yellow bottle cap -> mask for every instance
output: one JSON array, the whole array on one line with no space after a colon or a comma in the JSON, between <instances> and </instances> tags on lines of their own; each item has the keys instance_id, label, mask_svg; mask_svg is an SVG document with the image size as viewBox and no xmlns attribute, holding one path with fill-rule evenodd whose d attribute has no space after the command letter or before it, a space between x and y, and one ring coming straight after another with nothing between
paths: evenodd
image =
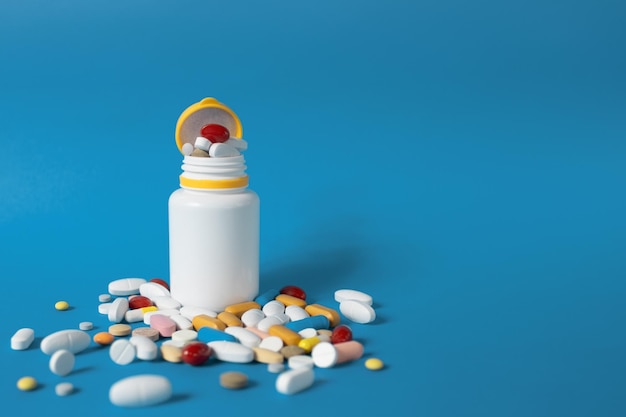
<instances>
[{"instance_id":1,"label":"yellow bottle cap","mask_svg":"<svg viewBox=\"0 0 626 417\"><path fill-rule=\"evenodd\" d=\"M222 125L229 130L231 138L242 139L242 125L237 115L228 107L214 98L210 97L193 104L183 111L177 122L175 134L176 143L182 154L182 148L185 143L189 143L193 144L198 136L200 136L200 130L204 125L213 123Z\"/></svg>"}]
</instances>

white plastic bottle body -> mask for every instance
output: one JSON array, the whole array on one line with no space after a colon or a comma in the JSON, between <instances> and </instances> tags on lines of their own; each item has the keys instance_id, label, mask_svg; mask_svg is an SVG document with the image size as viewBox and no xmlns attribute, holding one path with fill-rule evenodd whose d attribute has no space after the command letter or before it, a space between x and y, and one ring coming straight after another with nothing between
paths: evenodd
<instances>
[{"instance_id":1,"label":"white plastic bottle body","mask_svg":"<svg viewBox=\"0 0 626 417\"><path fill-rule=\"evenodd\" d=\"M183 304L201 307L220 312L228 305L251 300L257 296L259 288L259 257L260 205L258 196L255 192L246 188L217 190L197 190L181 188L177 190L169 197L170 283L172 297Z\"/></svg>"}]
</instances>

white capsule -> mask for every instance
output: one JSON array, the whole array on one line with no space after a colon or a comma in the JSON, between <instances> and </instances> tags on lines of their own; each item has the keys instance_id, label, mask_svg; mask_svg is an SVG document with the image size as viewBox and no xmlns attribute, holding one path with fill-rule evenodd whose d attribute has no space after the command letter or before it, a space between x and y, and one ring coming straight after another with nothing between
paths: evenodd
<instances>
[{"instance_id":1,"label":"white capsule","mask_svg":"<svg viewBox=\"0 0 626 417\"><path fill-rule=\"evenodd\" d=\"M108 286L108 292L113 295L118 296L126 296L139 293L139 289L142 284L146 282L146 280L142 278L125 278L111 281Z\"/></svg>"},{"instance_id":2,"label":"white capsule","mask_svg":"<svg viewBox=\"0 0 626 417\"><path fill-rule=\"evenodd\" d=\"M157 375L147 375L138 375L125 378L113 384L109 391L109 400L115 405L125 407L142 407L155 405L166 401L170 399L172 395L172 387L171 383L167 378Z\"/></svg>"},{"instance_id":3,"label":"white capsule","mask_svg":"<svg viewBox=\"0 0 626 417\"><path fill-rule=\"evenodd\" d=\"M80 330L71 329L67 330L62 330L51 334L47 336L41 341L40 348L43 353L50 355L59 350L65 349L75 354L85 350L89 345L91 341L89 334Z\"/></svg>"},{"instance_id":4,"label":"white capsule","mask_svg":"<svg viewBox=\"0 0 626 417\"><path fill-rule=\"evenodd\" d=\"M256 327L261 320L265 318L265 314L259 309L250 309L243 313L241 317L241 321L243 322L246 327Z\"/></svg>"},{"instance_id":5,"label":"white capsule","mask_svg":"<svg viewBox=\"0 0 626 417\"><path fill-rule=\"evenodd\" d=\"M265 304L262 309L263 313L267 316L271 316L279 314L283 314L285 311L285 305L279 301L276 300L272 300Z\"/></svg>"},{"instance_id":6,"label":"white capsule","mask_svg":"<svg viewBox=\"0 0 626 417\"><path fill-rule=\"evenodd\" d=\"M334 295L335 299L339 303L349 300L354 300L362 302L369 305L373 305L373 300L370 295L360 291L348 289L342 289L335 291Z\"/></svg>"},{"instance_id":7,"label":"white capsule","mask_svg":"<svg viewBox=\"0 0 626 417\"><path fill-rule=\"evenodd\" d=\"M342 314L347 318L352 321L356 323L364 324L369 323L375 320L376 314L374 310L370 305L360 301L354 300L346 300L341 302L339 307Z\"/></svg>"},{"instance_id":8,"label":"white capsule","mask_svg":"<svg viewBox=\"0 0 626 417\"><path fill-rule=\"evenodd\" d=\"M232 157L240 155L240 152L235 148L231 146L224 143L213 143L210 147L208 152L211 157Z\"/></svg>"},{"instance_id":9,"label":"white capsule","mask_svg":"<svg viewBox=\"0 0 626 417\"><path fill-rule=\"evenodd\" d=\"M167 296L157 296L152 299L152 300L157 307L161 310L166 309L180 309L181 307L181 303L171 297Z\"/></svg>"},{"instance_id":10,"label":"white capsule","mask_svg":"<svg viewBox=\"0 0 626 417\"><path fill-rule=\"evenodd\" d=\"M127 299L122 297L120 298L116 298L111 305L108 312L108 317L109 321L116 323L120 323L124 318L125 313L129 310L129 303Z\"/></svg>"},{"instance_id":11,"label":"white capsule","mask_svg":"<svg viewBox=\"0 0 626 417\"><path fill-rule=\"evenodd\" d=\"M135 348L136 352L136 357L141 360L148 360L148 361L156 359L158 354L158 348L155 342L146 336L136 335L130 338L129 341Z\"/></svg>"},{"instance_id":12,"label":"white capsule","mask_svg":"<svg viewBox=\"0 0 626 417\"><path fill-rule=\"evenodd\" d=\"M182 149L182 154L186 156L191 155L192 151L193 153L194 148L193 144L186 142L188 143L183 144Z\"/></svg>"},{"instance_id":13,"label":"white capsule","mask_svg":"<svg viewBox=\"0 0 626 417\"><path fill-rule=\"evenodd\" d=\"M11 349L16 350L24 350L28 349L34 340L34 330L30 328L20 328L11 338Z\"/></svg>"},{"instance_id":14,"label":"white capsule","mask_svg":"<svg viewBox=\"0 0 626 417\"><path fill-rule=\"evenodd\" d=\"M120 365L126 365L130 363L135 359L136 355L136 350L135 346L125 339L119 339L112 343L109 349L109 355L113 362Z\"/></svg>"},{"instance_id":15,"label":"white capsule","mask_svg":"<svg viewBox=\"0 0 626 417\"><path fill-rule=\"evenodd\" d=\"M201 137L197 137L195 141L194 146L196 149L200 149L204 151L208 152L212 144L213 143L206 138L204 137L199 136Z\"/></svg>"},{"instance_id":16,"label":"white capsule","mask_svg":"<svg viewBox=\"0 0 626 417\"><path fill-rule=\"evenodd\" d=\"M139 322L143 320L144 316L144 311L143 313L142 309L139 308L137 309L128 310L125 314L125 320L129 323Z\"/></svg>"},{"instance_id":17,"label":"white capsule","mask_svg":"<svg viewBox=\"0 0 626 417\"><path fill-rule=\"evenodd\" d=\"M62 349L53 353L50 359L49 363L49 367L52 372L57 375L64 376L68 375L72 371L74 367L75 361L75 357L73 353L68 350Z\"/></svg>"},{"instance_id":18,"label":"white capsule","mask_svg":"<svg viewBox=\"0 0 626 417\"><path fill-rule=\"evenodd\" d=\"M217 359L227 362L240 363L248 363L254 361L254 350L239 343L226 341L214 341L207 344L213 351Z\"/></svg>"},{"instance_id":19,"label":"white capsule","mask_svg":"<svg viewBox=\"0 0 626 417\"><path fill-rule=\"evenodd\" d=\"M304 390L310 387L314 381L314 373L313 369L307 368L300 368L287 371L284 372L279 375L276 381L276 390L280 393L290 395Z\"/></svg>"},{"instance_id":20,"label":"white capsule","mask_svg":"<svg viewBox=\"0 0 626 417\"><path fill-rule=\"evenodd\" d=\"M261 338L257 335L250 331L242 327L233 326L225 328L225 333L229 334L233 336L243 345L251 348L259 346L261 342Z\"/></svg>"}]
</instances>

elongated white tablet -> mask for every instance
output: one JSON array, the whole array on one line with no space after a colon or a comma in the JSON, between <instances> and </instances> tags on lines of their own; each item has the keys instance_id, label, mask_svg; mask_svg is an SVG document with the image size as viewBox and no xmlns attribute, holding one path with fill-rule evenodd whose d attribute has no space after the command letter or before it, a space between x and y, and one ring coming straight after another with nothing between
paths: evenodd
<instances>
[{"instance_id":1,"label":"elongated white tablet","mask_svg":"<svg viewBox=\"0 0 626 417\"><path fill-rule=\"evenodd\" d=\"M14 350L23 350L28 349L34 340L34 330L30 328L20 328L11 338L11 348Z\"/></svg>"},{"instance_id":2,"label":"elongated white tablet","mask_svg":"<svg viewBox=\"0 0 626 417\"><path fill-rule=\"evenodd\" d=\"M207 344L213 351L217 359L227 362L240 363L248 363L254 361L254 350L239 343L226 341L214 341Z\"/></svg>"},{"instance_id":3,"label":"elongated white tablet","mask_svg":"<svg viewBox=\"0 0 626 417\"><path fill-rule=\"evenodd\" d=\"M57 375L64 376L68 375L73 369L75 364L75 357L73 353L68 350L62 349L63 350L58 350L52 354L49 363L49 367L52 372Z\"/></svg>"},{"instance_id":4,"label":"elongated white tablet","mask_svg":"<svg viewBox=\"0 0 626 417\"><path fill-rule=\"evenodd\" d=\"M268 332L269 328L275 325L281 325L283 324L282 320L274 316L268 316L270 317L266 317L257 323L256 327L260 330L264 332Z\"/></svg>"},{"instance_id":5,"label":"elongated white tablet","mask_svg":"<svg viewBox=\"0 0 626 417\"><path fill-rule=\"evenodd\" d=\"M144 296L152 300L153 298L158 297L170 297L170 291L166 288L159 284L152 282L146 282L148 283L141 284L139 288L139 293Z\"/></svg>"},{"instance_id":6,"label":"elongated white tablet","mask_svg":"<svg viewBox=\"0 0 626 417\"><path fill-rule=\"evenodd\" d=\"M142 407L154 405L164 402L170 399L172 395L172 385L168 378L158 375L153 375L143 374L125 378L114 383L111 387L109 393L109 400L115 405L123 407Z\"/></svg>"},{"instance_id":7,"label":"elongated white tablet","mask_svg":"<svg viewBox=\"0 0 626 417\"><path fill-rule=\"evenodd\" d=\"M100 314L107 315L112 304L113 303L106 302L108 303L103 303L99 304L98 309L98 311Z\"/></svg>"},{"instance_id":8,"label":"elongated white tablet","mask_svg":"<svg viewBox=\"0 0 626 417\"><path fill-rule=\"evenodd\" d=\"M91 340L90 336L85 331L70 329L68 330L62 330L51 334L47 336L41 341L40 348L46 354L50 355L59 350L65 349L75 354L81 352L89 346Z\"/></svg>"},{"instance_id":9,"label":"elongated white tablet","mask_svg":"<svg viewBox=\"0 0 626 417\"><path fill-rule=\"evenodd\" d=\"M197 340L198 334L196 331L189 329L185 329L187 330L178 330L174 332L171 336L171 340L176 341L182 342L184 344L193 341Z\"/></svg>"},{"instance_id":10,"label":"elongated white tablet","mask_svg":"<svg viewBox=\"0 0 626 417\"><path fill-rule=\"evenodd\" d=\"M259 346L261 342L261 338L257 335L250 331L242 327L227 327L224 331L229 334L235 337L241 344L250 348Z\"/></svg>"},{"instance_id":11,"label":"elongated white tablet","mask_svg":"<svg viewBox=\"0 0 626 417\"><path fill-rule=\"evenodd\" d=\"M111 305L108 311L108 320L114 323L119 323L123 320L126 313L129 309L129 301L125 298L121 297L115 299Z\"/></svg>"},{"instance_id":12,"label":"elongated white tablet","mask_svg":"<svg viewBox=\"0 0 626 417\"><path fill-rule=\"evenodd\" d=\"M288 364L289 368L293 369L308 368L310 369L314 367L314 362L311 356L307 355L297 355L291 356L288 360Z\"/></svg>"},{"instance_id":13,"label":"elongated white tablet","mask_svg":"<svg viewBox=\"0 0 626 417\"><path fill-rule=\"evenodd\" d=\"M242 139L232 138L232 137L225 141L224 143L233 147L241 151L242 151L246 150L248 145L246 141Z\"/></svg>"},{"instance_id":14,"label":"elongated white tablet","mask_svg":"<svg viewBox=\"0 0 626 417\"><path fill-rule=\"evenodd\" d=\"M340 303L347 300L354 300L362 302L369 305L373 305L373 300L370 295L360 291L349 289L341 289L334 292L335 300Z\"/></svg>"},{"instance_id":15,"label":"elongated white tablet","mask_svg":"<svg viewBox=\"0 0 626 417\"><path fill-rule=\"evenodd\" d=\"M62 382L64 383L60 383L55 386L55 392L57 396L65 396L70 395L74 390L74 385L68 382Z\"/></svg>"},{"instance_id":16,"label":"elongated white tablet","mask_svg":"<svg viewBox=\"0 0 626 417\"><path fill-rule=\"evenodd\" d=\"M118 296L126 296L140 293L139 292L139 289L142 284L146 283L146 280L142 278L123 278L121 279L115 280L109 283L108 288L108 292L113 295Z\"/></svg>"},{"instance_id":17,"label":"elongated white tablet","mask_svg":"<svg viewBox=\"0 0 626 417\"><path fill-rule=\"evenodd\" d=\"M169 317L176 323L176 328L179 330L192 330L193 326L191 321L185 317L181 315L174 315Z\"/></svg>"},{"instance_id":18,"label":"elongated white tablet","mask_svg":"<svg viewBox=\"0 0 626 417\"><path fill-rule=\"evenodd\" d=\"M155 342L147 337L139 335L135 335L130 338L129 341L135 348L136 352L136 357L141 360L148 360L148 361L156 359L158 355L158 348Z\"/></svg>"},{"instance_id":19,"label":"elongated white tablet","mask_svg":"<svg viewBox=\"0 0 626 417\"><path fill-rule=\"evenodd\" d=\"M152 300L156 306L160 309L180 309L181 307L181 303L171 297L167 296L157 296L152 299Z\"/></svg>"},{"instance_id":20,"label":"elongated white tablet","mask_svg":"<svg viewBox=\"0 0 626 417\"><path fill-rule=\"evenodd\" d=\"M135 359L136 355L136 349L134 345L130 343L130 341L123 339L118 339L110 345L109 351L109 355L113 362L120 365L126 365L130 363Z\"/></svg>"},{"instance_id":21,"label":"elongated white tablet","mask_svg":"<svg viewBox=\"0 0 626 417\"><path fill-rule=\"evenodd\" d=\"M271 316L284 313L285 311L285 305L279 301L275 300L272 300L265 304L262 309L263 313L267 316Z\"/></svg>"},{"instance_id":22,"label":"elongated white tablet","mask_svg":"<svg viewBox=\"0 0 626 417\"><path fill-rule=\"evenodd\" d=\"M345 300L340 303L340 310L343 315L350 320L356 323L364 324L369 323L375 320L376 314L374 310L370 305L360 301L354 300Z\"/></svg>"},{"instance_id":23,"label":"elongated white tablet","mask_svg":"<svg viewBox=\"0 0 626 417\"><path fill-rule=\"evenodd\" d=\"M217 317L217 313L213 311L204 308L193 306L185 306L180 309L180 314L186 318L190 320L199 315L206 315L210 317Z\"/></svg>"},{"instance_id":24,"label":"elongated white tablet","mask_svg":"<svg viewBox=\"0 0 626 417\"><path fill-rule=\"evenodd\" d=\"M239 150L232 146L228 145L224 143L213 143L208 150L210 157L232 157L240 155Z\"/></svg>"},{"instance_id":25,"label":"elongated white tablet","mask_svg":"<svg viewBox=\"0 0 626 417\"><path fill-rule=\"evenodd\" d=\"M305 367L291 370L282 373L277 377L276 384L276 390L282 394L291 395L309 388L314 383L314 371L310 368Z\"/></svg>"}]
</instances>

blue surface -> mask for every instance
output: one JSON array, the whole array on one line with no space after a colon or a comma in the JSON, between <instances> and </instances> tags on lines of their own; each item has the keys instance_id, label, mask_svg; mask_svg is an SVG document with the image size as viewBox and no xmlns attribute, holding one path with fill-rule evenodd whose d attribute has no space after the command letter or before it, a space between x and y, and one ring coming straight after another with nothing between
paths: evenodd
<instances>
[{"instance_id":1,"label":"blue surface","mask_svg":"<svg viewBox=\"0 0 626 417\"><path fill-rule=\"evenodd\" d=\"M149 410L150 415L266 415L272 410L294 410L294 415L529 416L624 416L626 407L626 334L624 330L626 286L626 162L626 7L619 1L570 2L340 1L325 2L91 1L25 1L0 4L0 274L2 278L0 390L4 416L64 415L141 416L146 411L119 409L108 403L108 386L122 377L147 372L167 375L174 384L175 400ZM251 186L262 198L262 290L290 284L303 286L312 301L336 307L331 295L338 288L358 288L373 295L379 318L372 325L353 325L354 336L366 345L365 357L380 356L388 367L377 374L366 370L361 362L317 371L313 388L293 397L279 395L264 365L211 364L198 368L159 362L115 366L102 349L79 354L75 373L61 379L47 370L47 357L37 349L10 351L9 338L18 327L33 327L39 337L90 319L101 331L109 325L97 312L97 297L112 279L129 276L168 277L167 198L177 187L181 158L174 144L174 126L181 111L204 96L215 96L232 107L243 121ZM244 391L228 392L217 385L220 372L233 369L248 372L253 384ZM32 393L19 392L14 385L22 375L34 375L43 386ZM55 397L54 385L61 380L73 382L80 392L67 398ZM68 299L74 309L57 313L54 302Z\"/></svg>"}]
</instances>

